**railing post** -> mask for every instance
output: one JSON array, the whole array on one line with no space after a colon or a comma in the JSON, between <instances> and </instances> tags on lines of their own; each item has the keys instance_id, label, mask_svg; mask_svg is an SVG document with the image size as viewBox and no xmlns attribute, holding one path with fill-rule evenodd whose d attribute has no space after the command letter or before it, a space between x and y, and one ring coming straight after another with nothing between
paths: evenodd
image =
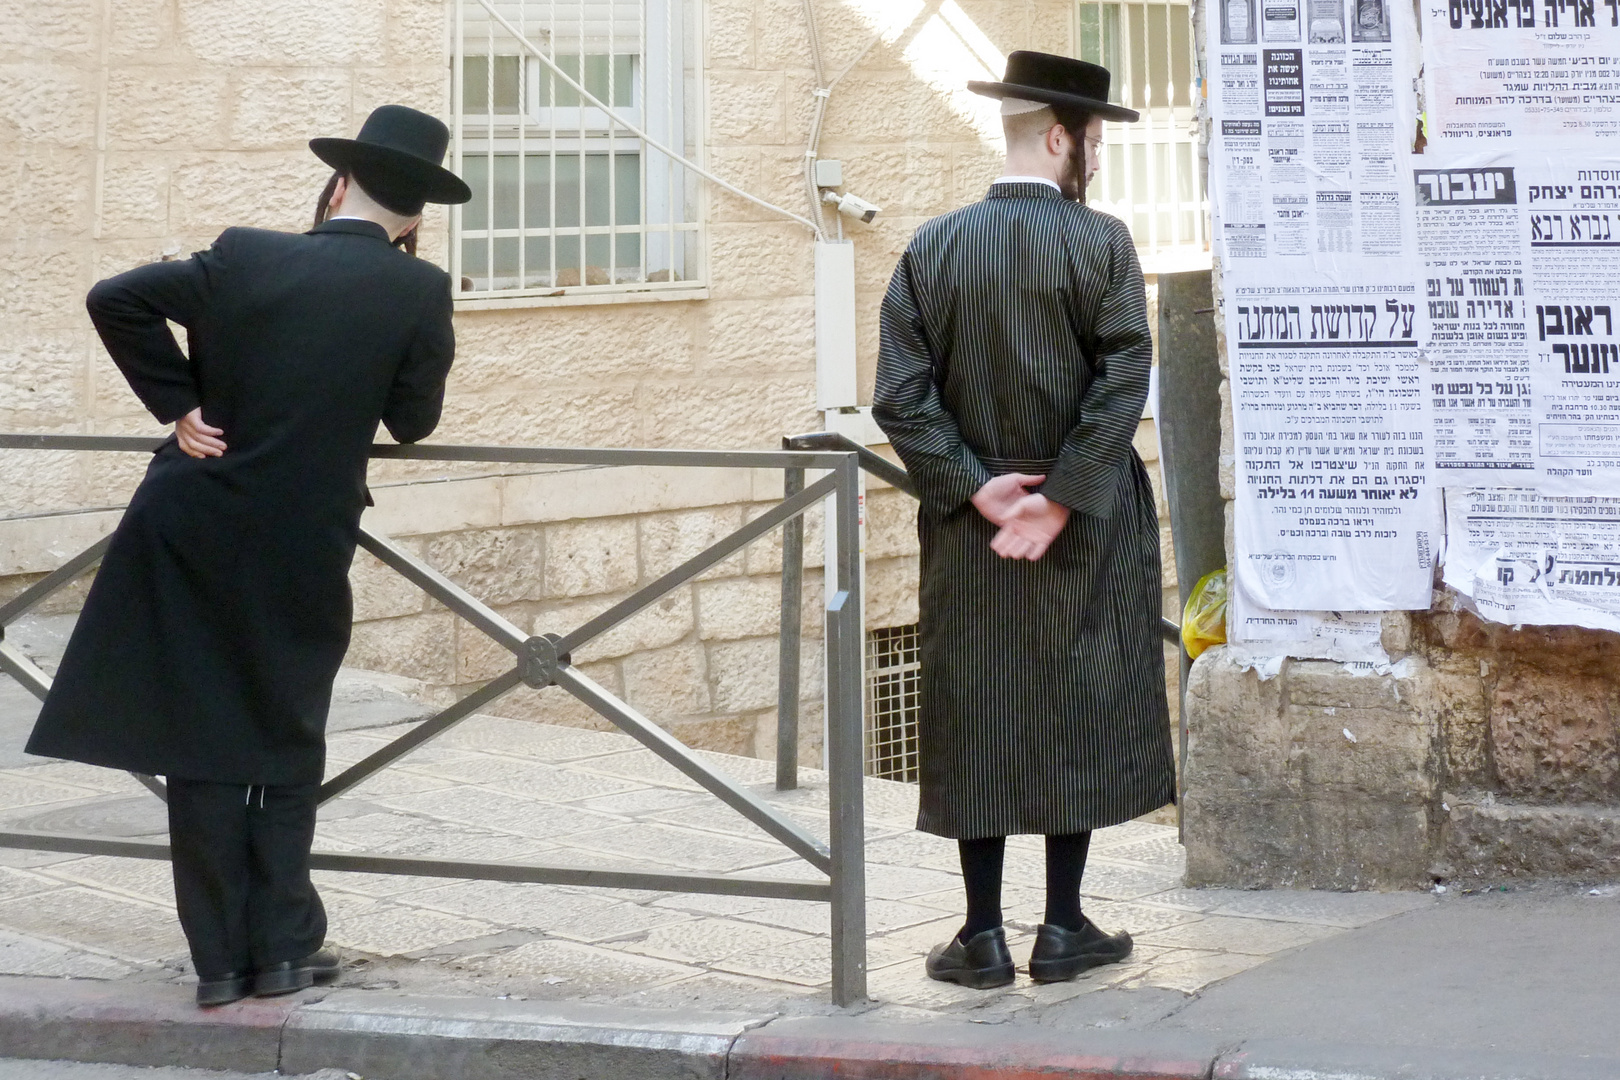
<instances>
[{"instance_id":1,"label":"railing post","mask_svg":"<svg viewBox=\"0 0 1620 1080\"><path fill-rule=\"evenodd\" d=\"M828 743L832 876L831 928L832 932L832 1000L838 1006L849 1006L866 999L866 936L864 856L863 758L864 728L862 683L863 645L861 638L861 580L858 495L860 478L858 457L851 452L837 468L838 483L834 519L828 523L835 536L838 589L828 601L826 635L828 670L825 732Z\"/></svg>"},{"instance_id":2,"label":"railing post","mask_svg":"<svg viewBox=\"0 0 1620 1080\"><path fill-rule=\"evenodd\" d=\"M801 653L801 621L804 527L803 515L799 515L784 523L782 543L780 644L776 750L776 790L791 790L797 787ZM784 474L784 498L791 498L804 489L805 469L789 467Z\"/></svg>"}]
</instances>

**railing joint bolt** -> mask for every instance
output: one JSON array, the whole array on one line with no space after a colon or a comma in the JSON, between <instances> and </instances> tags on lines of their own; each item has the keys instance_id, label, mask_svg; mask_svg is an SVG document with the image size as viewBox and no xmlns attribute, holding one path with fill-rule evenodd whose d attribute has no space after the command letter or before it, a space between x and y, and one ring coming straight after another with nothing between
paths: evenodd
<instances>
[{"instance_id":1,"label":"railing joint bolt","mask_svg":"<svg viewBox=\"0 0 1620 1080\"><path fill-rule=\"evenodd\" d=\"M557 646L561 639L559 635L547 634L529 637L524 644L524 654L519 658L520 676L529 687L541 688L554 684L556 672L561 668L571 664L571 654L558 652Z\"/></svg>"}]
</instances>

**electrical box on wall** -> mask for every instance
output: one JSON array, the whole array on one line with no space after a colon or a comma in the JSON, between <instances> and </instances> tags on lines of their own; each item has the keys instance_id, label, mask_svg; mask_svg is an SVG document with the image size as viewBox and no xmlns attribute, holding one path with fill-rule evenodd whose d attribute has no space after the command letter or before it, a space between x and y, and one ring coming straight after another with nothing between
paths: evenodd
<instances>
[{"instance_id":1,"label":"electrical box on wall","mask_svg":"<svg viewBox=\"0 0 1620 1080\"><path fill-rule=\"evenodd\" d=\"M854 249L853 243L820 241L815 244L815 329L817 376L817 407L824 410L855 406L857 402Z\"/></svg>"},{"instance_id":2,"label":"electrical box on wall","mask_svg":"<svg viewBox=\"0 0 1620 1080\"><path fill-rule=\"evenodd\" d=\"M814 164L814 175L817 188L834 188L843 186L842 164L839 160L817 159Z\"/></svg>"}]
</instances>

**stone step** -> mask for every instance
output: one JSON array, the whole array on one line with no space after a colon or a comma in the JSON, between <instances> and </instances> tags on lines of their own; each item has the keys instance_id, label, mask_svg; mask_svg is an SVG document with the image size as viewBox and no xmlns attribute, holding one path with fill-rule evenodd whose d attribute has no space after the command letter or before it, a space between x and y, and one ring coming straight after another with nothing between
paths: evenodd
<instances>
[{"instance_id":1,"label":"stone step","mask_svg":"<svg viewBox=\"0 0 1620 1080\"><path fill-rule=\"evenodd\" d=\"M1447 795L1443 798L1442 850L1445 863L1435 867L1435 876L1462 882L1499 880L1525 877L1594 880L1620 878L1620 804L1539 805L1481 795Z\"/></svg>"}]
</instances>

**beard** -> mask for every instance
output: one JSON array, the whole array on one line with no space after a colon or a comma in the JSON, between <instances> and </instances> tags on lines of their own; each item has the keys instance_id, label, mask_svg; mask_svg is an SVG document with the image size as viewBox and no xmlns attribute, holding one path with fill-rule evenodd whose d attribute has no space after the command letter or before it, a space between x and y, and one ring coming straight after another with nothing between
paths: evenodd
<instances>
[{"instance_id":1,"label":"beard","mask_svg":"<svg viewBox=\"0 0 1620 1080\"><path fill-rule=\"evenodd\" d=\"M1086 146L1083 134L1073 139L1073 145L1065 163L1063 172L1059 179L1059 187L1065 199L1085 203L1087 184L1085 154Z\"/></svg>"}]
</instances>

